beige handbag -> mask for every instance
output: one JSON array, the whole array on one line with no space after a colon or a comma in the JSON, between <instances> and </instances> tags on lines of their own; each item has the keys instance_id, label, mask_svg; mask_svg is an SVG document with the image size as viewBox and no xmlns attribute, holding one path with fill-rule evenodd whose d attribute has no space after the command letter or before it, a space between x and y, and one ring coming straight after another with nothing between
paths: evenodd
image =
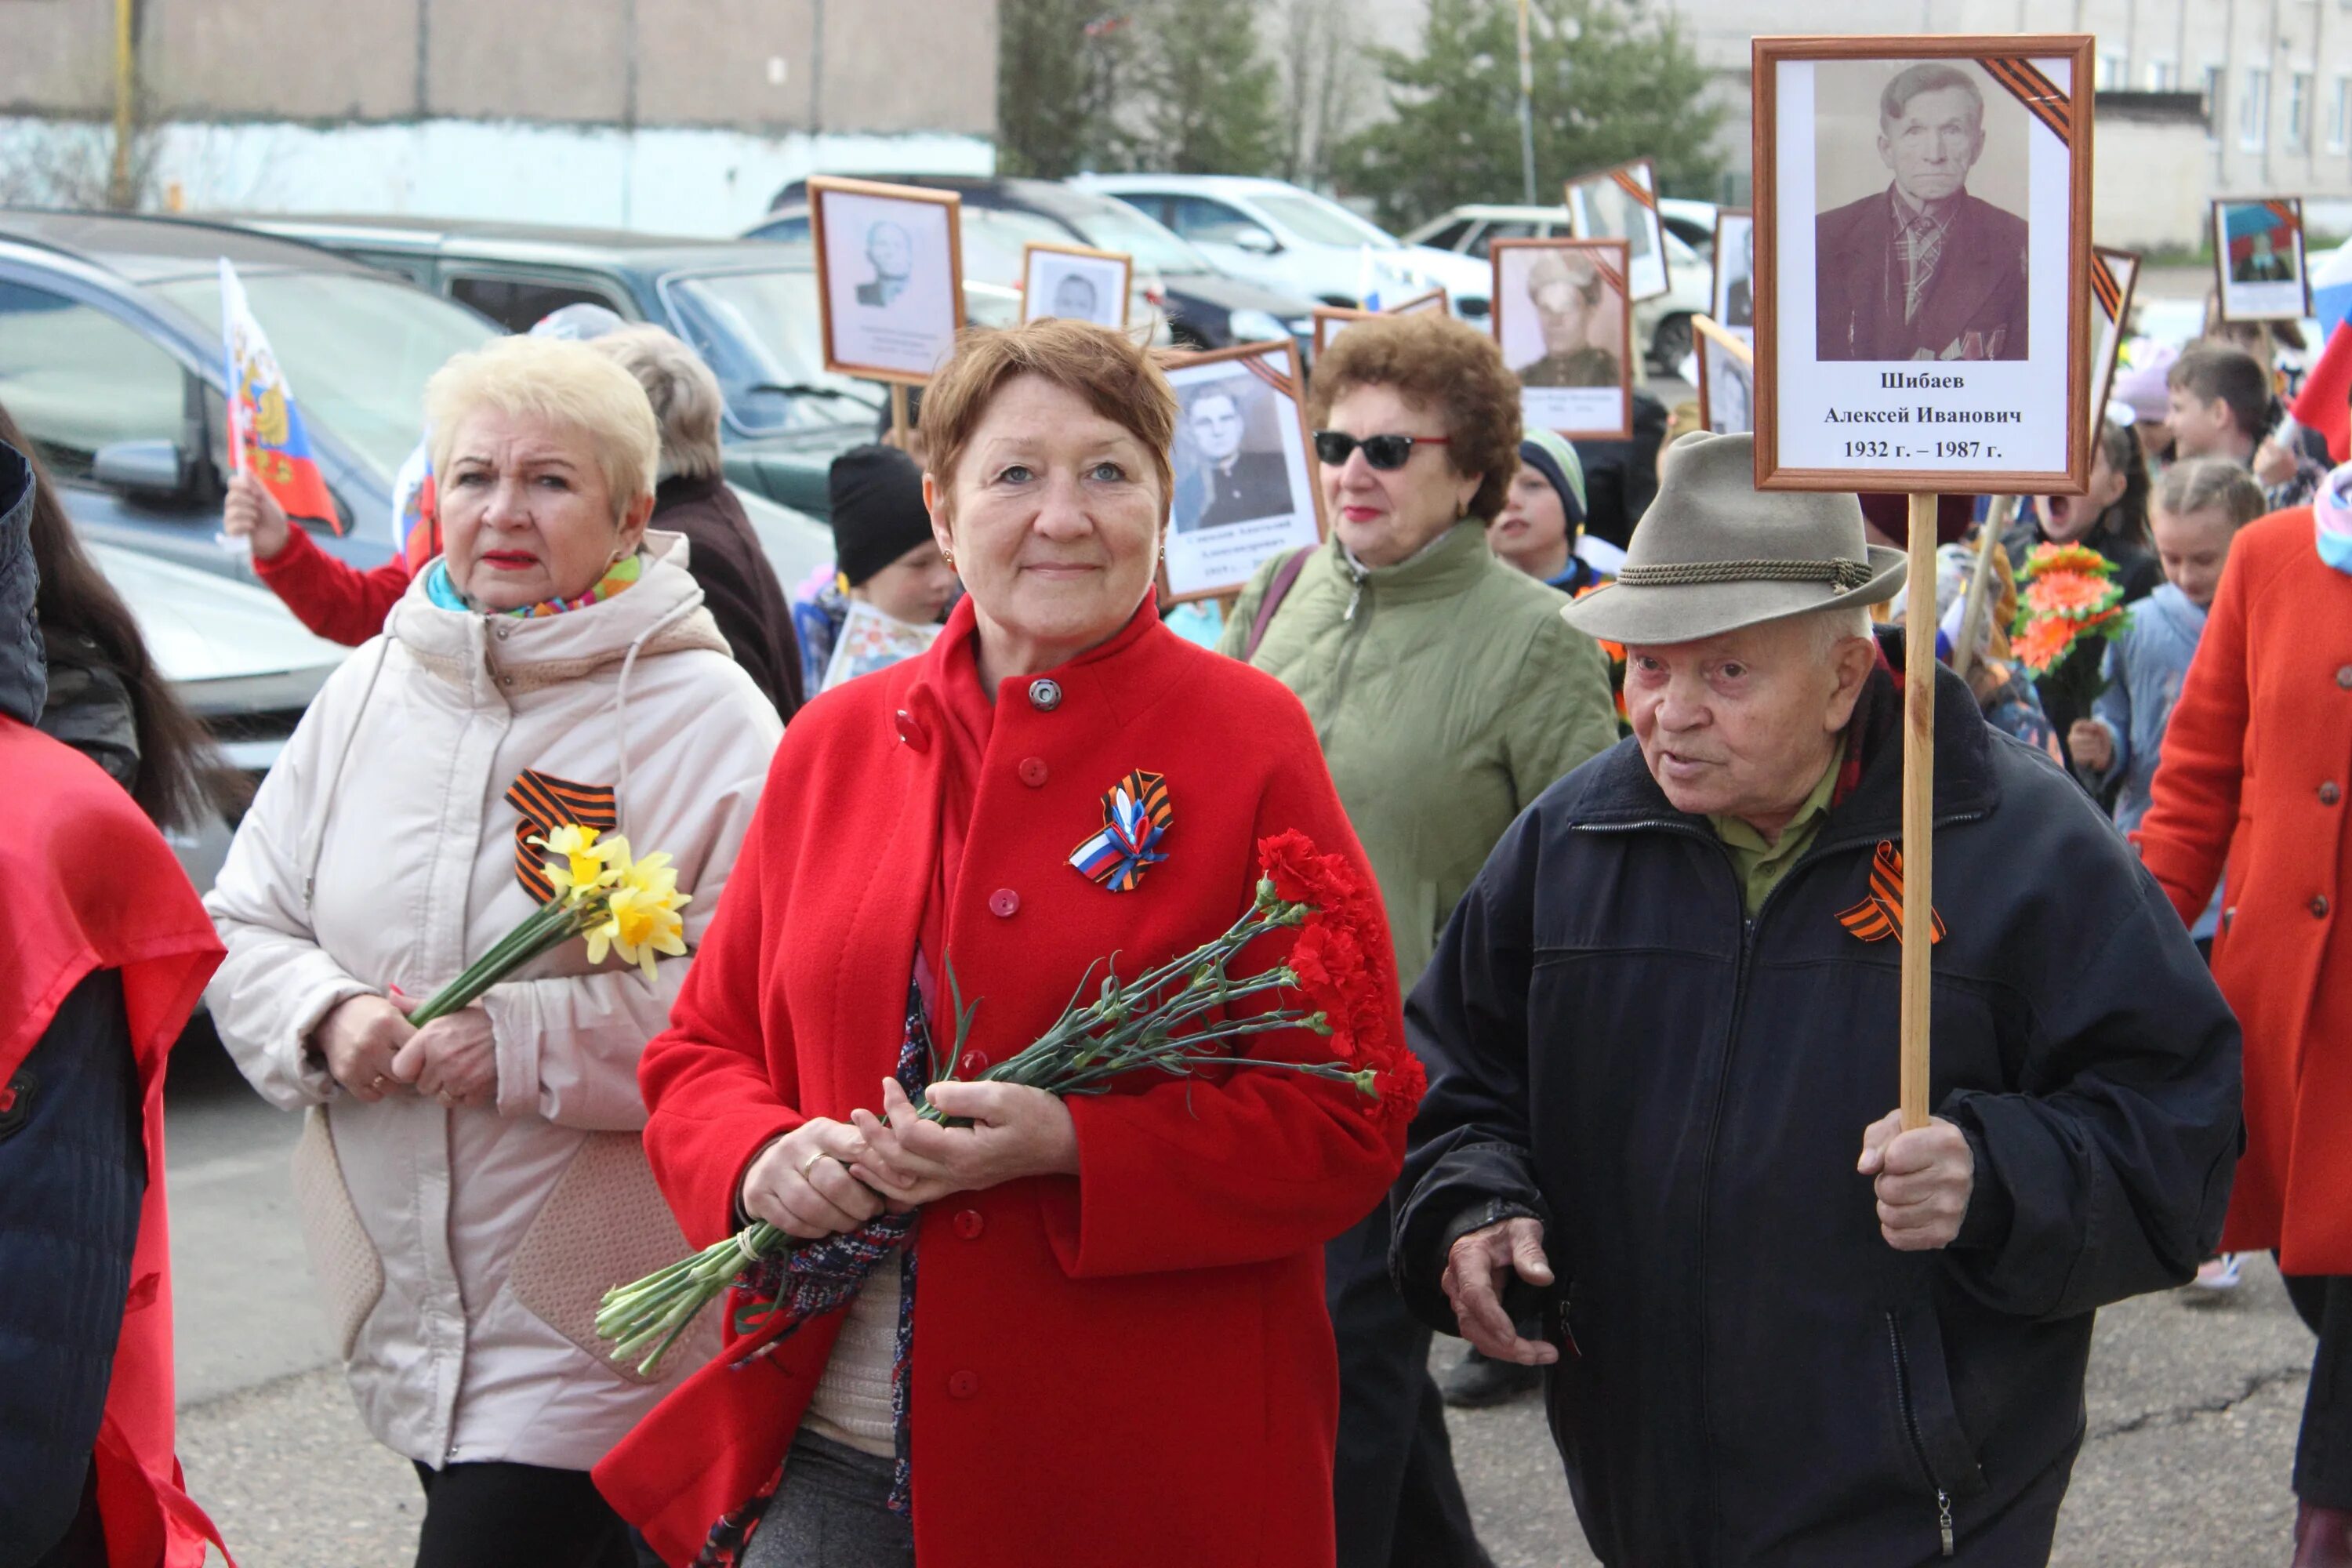
<instances>
[{"instance_id":1,"label":"beige handbag","mask_svg":"<svg viewBox=\"0 0 2352 1568\"><path fill-rule=\"evenodd\" d=\"M688 1256L691 1248L652 1176L638 1133L604 1131L589 1134L529 1228L512 1259L508 1280L517 1302L612 1373L633 1382L654 1384L692 1360L688 1353L674 1353L651 1377L609 1359L610 1345L595 1337L593 1323L599 1304L608 1289L640 1279ZM688 1342L712 1332L709 1324L699 1324L684 1338Z\"/></svg>"},{"instance_id":2,"label":"beige handbag","mask_svg":"<svg viewBox=\"0 0 2352 1568\"><path fill-rule=\"evenodd\" d=\"M335 1150L329 1107L316 1104L309 1109L292 1160L293 1186L310 1267L321 1289L340 1359L350 1362L360 1331L383 1294L385 1280L380 1256L362 1223L344 1183Z\"/></svg>"}]
</instances>

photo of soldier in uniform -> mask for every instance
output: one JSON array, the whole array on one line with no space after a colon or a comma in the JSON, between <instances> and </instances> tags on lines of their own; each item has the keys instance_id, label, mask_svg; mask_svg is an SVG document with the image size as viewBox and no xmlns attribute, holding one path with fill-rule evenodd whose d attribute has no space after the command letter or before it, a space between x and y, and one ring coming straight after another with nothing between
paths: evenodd
<instances>
[{"instance_id":1,"label":"photo of soldier in uniform","mask_svg":"<svg viewBox=\"0 0 2352 1568\"><path fill-rule=\"evenodd\" d=\"M1631 309L1625 287L1625 246L1622 240L1524 239L1497 241L1489 248L1493 279L1491 326L1505 363L1520 382L1523 422L1575 439L1622 439L1630 437L1632 413Z\"/></svg>"},{"instance_id":2,"label":"photo of soldier in uniform","mask_svg":"<svg viewBox=\"0 0 2352 1568\"><path fill-rule=\"evenodd\" d=\"M1287 467L1281 452L1268 447L1250 448L1245 446L1251 423L1244 406L1265 401L1249 395L1248 383L1240 377L1226 377L1200 385L1182 398L1182 437L1198 460L1194 473L1198 483L1180 492L1174 525L1179 532L1222 526L1288 512L1293 507ZM1269 414L1262 422L1271 428Z\"/></svg>"},{"instance_id":3,"label":"photo of soldier in uniform","mask_svg":"<svg viewBox=\"0 0 2352 1568\"><path fill-rule=\"evenodd\" d=\"M1129 312L1131 258L1125 254L1032 242L1024 247L1023 272L1024 321L1055 318L1087 321L1114 329L1125 328Z\"/></svg>"},{"instance_id":4,"label":"photo of soldier in uniform","mask_svg":"<svg viewBox=\"0 0 2352 1568\"><path fill-rule=\"evenodd\" d=\"M905 227L893 220L881 220L867 226L864 252L874 274L871 279L856 287L857 303L869 308L888 308L908 288L913 263L913 243Z\"/></svg>"},{"instance_id":5,"label":"photo of soldier in uniform","mask_svg":"<svg viewBox=\"0 0 2352 1568\"><path fill-rule=\"evenodd\" d=\"M1510 365L1525 387L1614 387L1622 378L1620 295L1603 276L1596 258L1588 253L1547 250L1535 258L1525 274L1525 296L1540 328L1543 356L1528 363Z\"/></svg>"},{"instance_id":6,"label":"photo of soldier in uniform","mask_svg":"<svg viewBox=\"0 0 2352 1568\"><path fill-rule=\"evenodd\" d=\"M1324 536L1321 502L1303 408L1300 356L1296 343L1286 340L1212 351L1171 353L1165 361L1168 378L1179 402L1171 457L1173 489L1160 577L1167 594L1175 603L1232 592L1245 584L1267 559L1318 543Z\"/></svg>"},{"instance_id":7,"label":"photo of soldier in uniform","mask_svg":"<svg viewBox=\"0 0 2352 1568\"><path fill-rule=\"evenodd\" d=\"M1815 223L1816 358L1822 361L2024 360L2029 354L2028 224L2021 189L2010 204L1969 188L1979 169L2017 173L2022 169L2026 111L2011 94L1998 89L1973 61L1934 59L1817 70L1815 116L1822 207ZM1862 109L1848 95L1888 69L1895 73L1874 92L1875 153L1884 183L1860 197L1846 197L1844 174L1858 160L1851 133ZM1988 161L1988 147L1997 142L2001 156Z\"/></svg>"}]
</instances>

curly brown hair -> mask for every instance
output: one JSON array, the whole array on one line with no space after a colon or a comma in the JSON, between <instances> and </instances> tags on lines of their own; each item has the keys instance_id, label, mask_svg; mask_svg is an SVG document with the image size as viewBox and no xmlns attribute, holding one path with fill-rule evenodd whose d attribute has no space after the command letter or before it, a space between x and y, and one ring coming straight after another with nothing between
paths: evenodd
<instances>
[{"instance_id":1,"label":"curly brown hair","mask_svg":"<svg viewBox=\"0 0 2352 1568\"><path fill-rule=\"evenodd\" d=\"M959 336L954 355L924 389L921 428L928 440L929 468L943 498L950 491L957 465L997 392L1017 376L1032 374L1075 394L1098 414L1131 432L1150 453L1159 486L1162 526L1167 522L1173 489L1171 457L1178 408L1175 394L1150 352L1119 332L1088 323L1061 319L1044 319L1010 329L968 329Z\"/></svg>"},{"instance_id":2,"label":"curly brown hair","mask_svg":"<svg viewBox=\"0 0 2352 1568\"><path fill-rule=\"evenodd\" d=\"M1522 431L1519 380L1505 366L1495 341L1458 320L1433 312L1357 321L1327 346L1315 364L1307 408L1311 425L1321 428L1339 397L1356 386L1388 385L1412 406L1437 411L1449 439L1445 454L1457 473L1482 479L1466 510L1469 516L1489 522L1498 514L1516 468Z\"/></svg>"}]
</instances>

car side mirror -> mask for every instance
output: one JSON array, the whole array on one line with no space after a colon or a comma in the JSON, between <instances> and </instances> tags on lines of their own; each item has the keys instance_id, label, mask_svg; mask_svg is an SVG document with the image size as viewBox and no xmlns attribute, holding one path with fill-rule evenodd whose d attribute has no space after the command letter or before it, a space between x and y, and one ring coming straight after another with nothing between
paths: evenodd
<instances>
[{"instance_id":1,"label":"car side mirror","mask_svg":"<svg viewBox=\"0 0 2352 1568\"><path fill-rule=\"evenodd\" d=\"M148 439L110 443L98 448L92 459L92 478L99 485L137 499L192 503L195 499L195 468L180 445L169 440Z\"/></svg>"},{"instance_id":2,"label":"car side mirror","mask_svg":"<svg viewBox=\"0 0 2352 1568\"><path fill-rule=\"evenodd\" d=\"M1229 241L1236 247L1258 256L1271 256L1280 251L1282 247L1269 231L1260 226L1253 225L1244 226L1235 231Z\"/></svg>"}]
</instances>

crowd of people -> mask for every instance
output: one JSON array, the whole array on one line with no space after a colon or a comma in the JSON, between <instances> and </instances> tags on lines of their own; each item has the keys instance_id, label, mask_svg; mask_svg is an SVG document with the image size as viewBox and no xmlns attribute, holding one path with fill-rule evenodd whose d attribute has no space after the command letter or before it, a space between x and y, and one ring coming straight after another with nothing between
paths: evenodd
<instances>
[{"instance_id":1,"label":"crowd of people","mask_svg":"<svg viewBox=\"0 0 2352 1568\"><path fill-rule=\"evenodd\" d=\"M362 1417L423 1489L418 1568L1286 1563L1474 1568L1489 1563L1454 1469L1443 1408L1542 1393L1588 1541L1611 1563L2044 1562L2078 1447L2094 1309L2142 1291L2236 1283L2239 1253L2272 1249L2319 1345L2295 1469L2298 1568L2352 1568L2352 1174L2336 1140L2336 909L2352 718L2352 470L2280 417L2268 367L2243 345L2200 342L2119 390L2083 497L2032 500L2004 538L1959 502L1934 584L1907 584L1887 498L1755 490L1752 447L1639 394L1633 441L1580 445L1522 427L1519 384L1487 336L1440 314L1358 321L1319 356L1307 393L1328 538L1269 560L1229 605L1170 605L1158 591L1179 405L1155 356L1118 332L1059 320L966 334L902 429L834 463L831 577L788 589L719 475L717 383L677 338L579 308L448 363L420 409L425 492L394 560L362 573L322 552L251 478L233 481L224 524L304 624L352 647L260 786L201 906L162 837L237 787L75 542L54 486L0 410L0 750L47 836L7 835L0 1041L0 1565L150 1562L211 1531L173 1461L159 1094L165 1052L200 995L253 1089L305 1118L294 1181L327 1319ZM1291 835L1312 843L1328 887L1368 889L1360 943L1286 931L1249 950L1207 1026L1270 1007L1252 980L1324 990L1380 1092L1279 1068L1326 1060L1330 1014L1250 1034L1229 1068L1069 1095L984 1079L1097 980L1164 963L1232 927ZM595 1331L600 1296L758 1221L856 1272L804 1330L715 1312L653 1372L617 1363ZM681 951L629 963L572 943L420 1027L419 1004L552 897L565 832L666 853L685 900ZM1960 674L1937 672L1934 931L1902 932L1903 615L1961 627L1972 575L1993 602ZM2125 632L2036 674L2009 647L2019 572L2043 544L2096 551L2131 608ZM1908 1129L1895 1112L1899 948L1934 942L1932 1117ZM1433 1331L1469 1343L1441 1387L1428 1371Z\"/></svg>"}]
</instances>

